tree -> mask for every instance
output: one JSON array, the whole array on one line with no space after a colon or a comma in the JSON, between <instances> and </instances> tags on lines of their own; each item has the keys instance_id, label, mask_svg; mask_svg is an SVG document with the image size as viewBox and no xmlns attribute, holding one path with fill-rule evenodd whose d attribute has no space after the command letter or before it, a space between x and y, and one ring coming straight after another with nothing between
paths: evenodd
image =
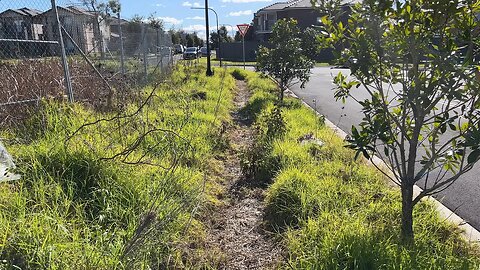
<instances>
[{"instance_id":1,"label":"tree","mask_svg":"<svg viewBox=\"0 0 480 270\"><path fill-rule=\"evenodd\" d=\"M114 14L119 14L121 11L121 5L119 1L120 0L109 0L107 5L108 9L106 9L110 11Z\"/></svg>"},{"instance_id":2,"label":"tree","mask_svg":"<svg viewBox=\"0 0 480 270\"><path fill-rule=\"evenodd\" d=\"M228 34L227 28L225 26L221 26L219 30L220 34L220 42L223 43L228 43L233 41L233 40ZM213 48L218 48L218 35L217 31L212 31L210 35L210 38Z\"/></svg>"},{"instance_id":3,"label":"tree","mask_svg":"<svg viewBox=\"0 0 480 270\"><path fill-rule=\"evenodd\" d=\"M171 38L172 45L173 44L180 44L180 38L179 40L178 36L175 35L175 33L174 29L170 29L169 31L168 29L168 33Z\"/></svg>"},{"instance_id":4,"label":"tree","mask_svg":"<svg viewBox=\"0 0 480 270\"><path fill-rule=\"evenodd\" d=\"M194 45L194 40L192 36L193 35L187 34L186 37L186 46L189 47L193 47Z\"/></svg>"},{"instance_id":5,"label":"tree","mask_svg":"<svg viewBox=\"0 0 480 270\"><path fill-rule=\"evenodd\" d=\"M203 40L199 38L196 32L192 34L193 41L193 45L197 47L202 46L203 46Z\"/></svg>"},{"instance_id":6,"label":"tree","mask_svg":"<svg viewBox=\"0 0 480 270\"><path fill-rule=\"evenodd\" d=\"M320 46L320 43L318 39L318 31L317 31L313 28L309 27L302 32L301 39L302 44L301 46L303 49L306 56L314 62L318 54Z\"/></svg>"},{"instance_id":7,"label":"tree","mask_svg":"<svg viewBox=\"0 0 480 270\"><path fill-rule=\"evenodd\" d=\"M257 67L262 72L270 75L278 81L280 87L279 100L283 102L284 91L289 87L295 84L294 80L298 80L303 88L309 78L311 69L314 65L313 61L309 59L302 47L301 33L295 20L282 19L276 22L273 28L272 36L269 41L274 48L269 48L261 46L257 58Z\"/></svg>"},{"instance_id":8,"label":"tree","mask_svg":"<svg viewBox=\"0 0 480 270\"><path fill-rule=\"evenodd\" d=\"M104 59L105 57L106 50L104 37L104 33L102 33L100 26L102 22L108 18L111 8L115 9L119 11L120 5L118 1L116 0L109 1L108 3L100 0L81 0L81 2L88 10L92 11L95 18L93 21L93 25L94 35L96 43L96 48L99 48L101 54L101 58Z\"/></svg>"},{"instance_id":9,"label":"tree","mask_svg":"<svg viewBox=\"0 0 480 270\"><path fill-rule=\"evenodd\" d=\"M243 41L242 40L242 37L239 31L236 31L234 39L234 41L239 42Z\"/></svg>"},{"instance_id":10,"label":"tree","mask_svg":"<svg viewBox=\"0 0 480 270\"><path fill-rule=\"evenodd\" d=\"M181 44L185 46L187 45L187 41L186 38L187 34L182 30L176 30L172 28L168 31L172 38L172 43L175 44Z\"/></svg>"},{"instance_id":11,"label":"tree","mask_svg":"<svg viewBox=\"0 0 480 270\"><path fill-rule=\"evenodd\" d=\"M122 26L122 30L124 34L124 51L126 55L133 55L137 54L139 49L141 48L142 34L143 22L145 18L139 15L134 15L130 21L124 26Z\"/></svg>"},{"instance_id":12,"label":"tree","mask_svg":"<svg viewBox=\"0 0 480 270\"><path fill-rule=\"evenodd\" d=\"M478 32L479 22L475 16L480 10L478 3L468 0L438 1L420 0L386 1L364 0L362 5L355 6L348 25L323 18L325 28L322 40L327 44L348 44L342 54L343 61L350 61L351 79L340 73L334 80L337 86L335 93L336 99L352 98L362 105L364 118L358 127L352 127L351 137L348 141L348 146L369 159L374 155L380 156L387 164L394 177L373 164L400 187L402 196L401 237L407 243L414 243L413 208L423 197L439 193L449 187L464 173L470 170L480 157L480 116L477 111L480 106L480 85L476 77L478 69L473 60L478 56L479 40ZM369 93L369 99L355 100L355 89L361 86ZM418 196L413 197L413 187L420 182L423 189Z\"/></svg>"},{"instance_id":13,"label":"tree","mask_svg":"<svg viewBox=\"0 0 480 270\"><path fill-rule=\"evenodd\" d=\"M150 27L154 29L156 38L155 42L155 46L157 54L160 52L160 33L164 34L163 25L163 21L157 17L153 14L151 14L148 19L147 22Z\"/></svg>"}]
</instances>

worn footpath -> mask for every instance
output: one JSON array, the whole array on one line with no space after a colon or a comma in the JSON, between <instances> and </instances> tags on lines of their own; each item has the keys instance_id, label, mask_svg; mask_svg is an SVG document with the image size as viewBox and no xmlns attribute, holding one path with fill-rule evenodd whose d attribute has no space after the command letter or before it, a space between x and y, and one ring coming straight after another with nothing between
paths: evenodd
<instances>
[{"instance_id":1,"label":"worn footpath","mask_svg":"<svg viewBox=\"0 0 480 270\"><path fill-rule=\"evenodd\" d=\"M208 225L207 245L209 249L219 250L225 257L218 267L222 269L271 269L276 268L281 260L281 248L262 226L264 207L263 201L265 189L249 179L245 179L242 174L240 164L240 157L242 152L253 144L254 132L248 121L239 112L246 104L250 95L245 82L237 80L237 93L235 99L235 110L231 113L235 123L228 131L229 140L232 146L229 150L223 163L224 170L223 175L226 194L222 200L223 205L218 207L211 217Z\"/></svg>"}]
</instances>

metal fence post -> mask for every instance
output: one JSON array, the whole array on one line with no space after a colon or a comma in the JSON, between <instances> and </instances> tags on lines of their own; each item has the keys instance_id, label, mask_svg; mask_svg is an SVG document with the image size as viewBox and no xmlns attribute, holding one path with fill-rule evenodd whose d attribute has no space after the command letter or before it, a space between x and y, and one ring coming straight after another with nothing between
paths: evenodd
<instances>
[{"instance_id":1,"label":"metal fence post","mask_svg":"<svg viewBox=\"0 0 480 270\"><path fill-rule=\"evenodd\" d=\"M51 0L52 10L54 13L55 18L57 23L58 39L62 61L62 63L64 71L65 83L68 100L70 102L74 102L74 98L73 93L71 79L70 74L66 52L63 39L62 30L58 13L56 2L55 0Z\"/></svg>"},{"instance_id":2,"label":"metal fence post","mask_svg":"<svg viewBox=\"0 0 480 270\"><path fill-rule=\"evenodd\" d=\"M118 14L119 31L120 45L120 53L121 69L122 75L125 75L125 65L124 58L125 60L124 49L123 38L121 22L121 16L119 11Z\"/></svg>"},{"instance_id":3,"label":"metal fence post","mask_svg":"<svg viewBox=\"0 0 480 270\"><path fill-rule=\"evenodd\" d=\"M142 39L143 45L142 43L143 51L143 60L144 68L145 84L148 80L148 72L147 65L148 67L147 58L147 40L146 31L146 27L144 23L142 23Z\"/></svg>"}]
</instances>

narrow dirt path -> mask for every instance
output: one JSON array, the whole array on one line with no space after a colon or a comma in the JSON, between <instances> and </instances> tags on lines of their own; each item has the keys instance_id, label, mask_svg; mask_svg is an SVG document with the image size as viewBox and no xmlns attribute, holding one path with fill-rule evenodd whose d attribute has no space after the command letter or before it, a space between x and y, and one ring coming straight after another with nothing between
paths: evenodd
<instances>
[{"instance_id":1,"label":"narrow dirt path","mask_svg":"<svg viewBox=\"0 0 480 270\"><path fill-rule=\"evenodd\" d=\"M245 82L237 81L237 93L235 99L235 110L232 114L234 124L227 133L232 146L223 162L224 168L223 176L225 180L226 197L222 199L225 205L218 208L211 218L207 242L210 247L221 251L225 258L219 269L275 269L281 260L281 249L262 227L264 204L264 189L256 187L243 177L240 165L240 156L242 151L252 145L254 137L254 131L249 125L248 119L244 119L238 111L246 105L250 95Z\"/></svg>"}]
</instances>

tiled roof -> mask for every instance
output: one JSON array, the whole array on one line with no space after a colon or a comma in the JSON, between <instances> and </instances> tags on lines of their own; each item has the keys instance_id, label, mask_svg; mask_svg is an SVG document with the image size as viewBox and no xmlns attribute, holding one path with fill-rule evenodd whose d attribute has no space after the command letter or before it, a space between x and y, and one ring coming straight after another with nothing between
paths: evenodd
<instances>
[{"instance_id":1,"label":"tiled roof","mask_svg":"<svg viewBox=\"0 0 480 270\"><path fill-rule=\"evenodd\" d=\"M79 7L73 6L63 7L65 6L57 6L57 8L74 14L79 15L91 16L95 15L91 12L85 9ZM41 14L41 16L44 16L48 14L53 10L51 9L49 9Z\"/></svg>"},{"instance_id":2,"label":"tiled roof","mask_svg":"<svg viewBox=\"0 0 480 270\"><path fill-rule=\"evenodd\" d=\"M25 7L17 10L20 11L24 13L28 16L33 16L31 17L38 15L42 13L41 11L34 9Z\"/></svg>"},{"instance_id":3,"label":"tiled roof","mask_svg":"<svg viewBox=\"0 0 480 270\"><path fill-rule=\"evenodd\" d=\"M265 10L281 10L288 6L291 2L291 1L287 2L281 2L275 3L261 9L262 11Z\"/></svg>"},{"instance_id":4,"label":"tiled roof","mask_svg":"<svg viewBox=\"0 0 480 270\"><path fill-rule=\"evenodd\" d=\"M14 12L23 16L33 17L37 15L41 14L41 11L34 9L23 7L25 8L15 9L10 9L6 10L1 13L0 14L2 14L8 11L10 11Z\"/></svg>"},{"instance_id":5,"label":"tiled roof","mask_svg":"<svg viewBox=\"0 0 480 270\"><path fill-rule=\"evenodd\" d=\"M114 25L119 25L118 19L116 18L111 17L109 18L108 19L109 23L111 26ZM129 22L129 21L122 18L120 22L120 24L125 25L123 24L128 24Z\"/></svg>"},{"instance_id":6,"label":"tiled roof","mask_svg":"<svg viewBox=\"0 0 480 270\"><path fill-rule=\"evenodd\" d=\"M288 9L292 8L293 9L299 9L312 8L312 5L311 0L289 0L291 1L283 2L278 2L263 8L258 11L272 11ZM344 5L348 5L356 3L361 2L361 0L342 0L342 4Z\"/></svg>"},{"instance_id":7,"label":"tiled roof","mask_svg":"<svg viewBox=\"0 0 480 270\"><path fill-rule=\"evenodd\" d=\"M91 16L93 15L92 12L88 11L88 10L75 6L70 6L66 7L61 7L71 12L76 14L83 15Z\"/></svg>"}]
</instances>

